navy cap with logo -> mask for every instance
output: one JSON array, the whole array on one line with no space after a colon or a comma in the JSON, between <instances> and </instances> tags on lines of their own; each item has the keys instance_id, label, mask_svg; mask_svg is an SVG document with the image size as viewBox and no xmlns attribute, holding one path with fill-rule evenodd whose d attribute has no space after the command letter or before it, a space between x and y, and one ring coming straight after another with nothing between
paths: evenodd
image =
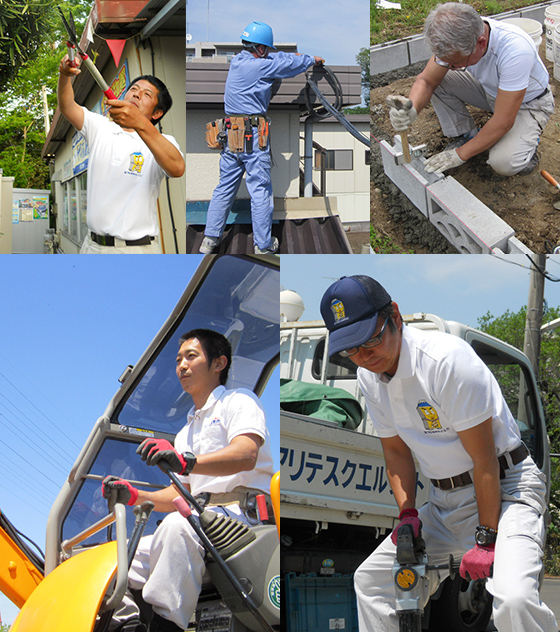
<instances>
[{"instance_id":1,"label":"navy cap with logo","mask_svg":"<svg viewBox=\"0 0 560 632\"><path fill-rule=\"evenodd\" d=\"M323 296L320 309L324 321L330 333L329 340L329 356L346 349L360 346L369 340L372 336L377 324L377 315L380 310L391 302L391 297L379 283L367 275L355 275L347 277L343 277L329 287Z\"/></svg>"}]
</instances>

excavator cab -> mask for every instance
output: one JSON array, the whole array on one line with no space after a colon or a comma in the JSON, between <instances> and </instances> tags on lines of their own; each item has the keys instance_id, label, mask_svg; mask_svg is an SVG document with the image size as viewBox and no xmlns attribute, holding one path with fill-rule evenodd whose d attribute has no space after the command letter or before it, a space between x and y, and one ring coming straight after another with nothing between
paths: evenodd
<instances>
[{"instance_id":1,"label":"excavator cab","mask_svg":"<svg viewBox=\"0 0 560 632\"><path fill-rule=\"evenodd\" d=\"M127 567L127 543L138 521L131 508L117 505L111 514L101 492L101 482L108 474L125 478L135 486L151 490L168 487L170 480L158 467L147 467L136 453L137 446L148 437L164 438L172 441L184 424L193 400L182 389L175 375L175 360L180 336L188 330L199 327L215 329L227 336L232 345L233 357L227 388L246 387L261 395L272 372L279 361L279 258L274 256L230 255L210 255L203 259L175 308L135 366L129 366L120 377L121 386L95 424L49 514L47 530L43 580L41 569L22 558L18 568L19 577L32 575L24 586L10 576L10 571L0 571L0 588L22 609L11 630L15 632L87 632L99 629L100 614L117 606L126 587ZM255 532L246 545L233 553L226 563L256 604L270 629L279 629L279 558L277 526L268 524L251 527ZM209 558L207 580L191 630L213 630L220 620L223 624L220 630L235 632L258 631L266 627L231 589L224 574L213 570L214 560ZM152 512L143 527L145 535L153 533L165 515ZM13 557L22 547L8 534L1 542ZM7 534L0 521L0 535Z\"/></svg>"}]
</instances>

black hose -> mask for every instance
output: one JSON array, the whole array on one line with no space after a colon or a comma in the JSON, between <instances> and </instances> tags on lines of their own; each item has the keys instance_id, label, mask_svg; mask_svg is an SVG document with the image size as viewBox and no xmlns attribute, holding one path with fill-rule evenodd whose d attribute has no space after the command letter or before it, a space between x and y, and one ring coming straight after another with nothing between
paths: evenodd
<instances>
[{"instance_id":1,"label":"black hose","mask_svg":"<svg viewBox=\"0 0 560 632\"><path fill-rule=\"evenodd\" d=\"M166 190L172 230L173 240L174 238L175 253L179 255L179 250L177 238L177 232L173 213L173 209L171 199L169 177L165 175ZM150 48L151 53L152 71L152 75L155 76L155 56L151 38L147 38ZM162 133L162 127L160 122L158 121L157 125L160 133ZM162 242L163 240L163 234L162 237Z\"/></svg>"},{"instance_id":2,"label":"black hose","mask_svg":"<svg viewBox=\"0 0 560 632\"><path fill-rule=\"evenodd\" d=\"M313 78L313 74L318 73L317 68L313 72L307 71L306 74L307 83L304 92L305 103L310 113L317 118L321 119L330 116L335 117L349 133L366 146L370 147L370 139L365 137L355 126L350 123L340 111L342 104L342 89L339 81L335 74L327 67L323 65L322 69L329 84L332 87L335 94L335 102L334 106L328 102L324 95L317 86L317 82ZM311 89L323 107L316 108L311 102L309 89Z\"/></svg>"},{"instance_id":3,"label":"black hose","mask_svg":"<svg viewBox=\"0 0 560 632\"><path fill-rule=\"evenodd\" d=\"M336 111L340 111L343 103L343 91L339 80L335 73L327 66L314 66L306 72L306 78L307 82L304 91L304 97L306 105L310 114L319 119L327 118L332 115L328 108L329 104L320 90L314 77L322 74L334 92L335 102L331 106ZM322 105L322 107L312 103L310 87L315 94Z\"/></svg>"},{"instance_id":4,"label":"black hose","mask_svg":"<svg viewBox=\"0 0 560 632\"><path fill-rule=\"evenodd\" d=\"M44 574L44 554L37 544L15 528L5 515L0 511L0 529L4 530L30 561L43 576ZM23 540L24 539L30 543L37 549L38 553L32 550Z\"/></svg>"}]
</instances>

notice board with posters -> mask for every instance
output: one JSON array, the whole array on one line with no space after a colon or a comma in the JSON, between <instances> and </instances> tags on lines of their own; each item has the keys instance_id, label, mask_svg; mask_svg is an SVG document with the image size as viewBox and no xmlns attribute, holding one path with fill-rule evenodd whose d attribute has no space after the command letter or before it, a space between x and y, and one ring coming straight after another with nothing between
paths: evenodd
<instances>
[{"instance_id":1,"label":"notice board with posters","mask_svg":"<svg viewBox=\"0 0 560 632\"><path fill-rule=\"evenodd\" d=\"M14 188L12 202L12 253L17 254L44 254L44 237L50 225L49 219L50 205L50 190L23 189Z\"/></svg>"}]
</instances>

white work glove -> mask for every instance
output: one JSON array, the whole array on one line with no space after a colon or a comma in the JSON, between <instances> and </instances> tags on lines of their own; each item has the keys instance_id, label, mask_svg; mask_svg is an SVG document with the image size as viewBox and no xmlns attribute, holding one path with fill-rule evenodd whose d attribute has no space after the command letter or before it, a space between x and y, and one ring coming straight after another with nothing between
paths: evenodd
<instances>
[{"instance_id":1,"label":"white work glove","mask_svg":"<svg viewBox=\"0 0 560 632\"><path fill-rule=\"evenodd\" d=\"M429 158L424 165L424 170L428 173L434 172L438 174L443 174L444 171L457 167L464 163L465 161L461 159L457 153L456 149L444 151Z\"/></svg>"},{"instance_id":2,"label":"white work glove","mask_svg":"<svg viewBox=\"0 0 560 632\"><path fill-rule=\"evenodd\" d=\"M393 127L397 132L406 131L417 117L417 112L409 98L398 95L391 95L386 98L386 101L390 109L389 112L390 120Z\"/></svg>"}]
</instances>

